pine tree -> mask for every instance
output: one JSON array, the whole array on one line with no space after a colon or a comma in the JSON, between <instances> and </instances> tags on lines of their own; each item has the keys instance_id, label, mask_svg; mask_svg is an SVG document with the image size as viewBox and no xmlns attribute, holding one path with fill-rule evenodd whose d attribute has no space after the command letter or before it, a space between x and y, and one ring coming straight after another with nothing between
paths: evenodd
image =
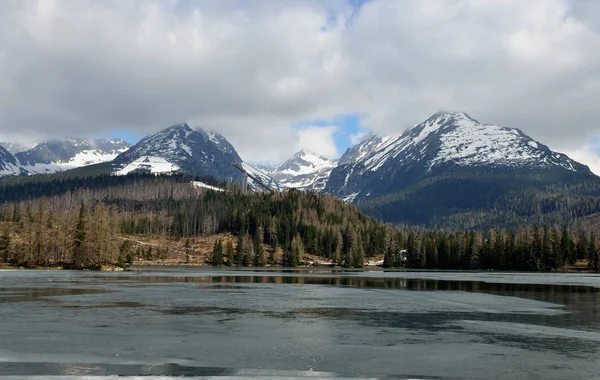
<instances>
[{"instance_id":1,"label":"pine tree","mask_svg":"<svg viewBox=\"0 0 600 380\"><path fill-rule=\"evenodd\" d=\"M343 237L341 231L338 230L336 233L335 242L335 249L333 254L332 261L335 265L341 262L341 259L344 241L343 242Z\"/></svg>"},{"instance_id":2,"label":"pine tree","mask_svg":"<svg viewBox=\"0 0 600 380\"><path fill-rule=\"evenodd\" d=\"M262 244L259 240L260 239L255 238L254 241L254 261L253 265L256 267L264 267L265 265L265 250Z\"/></svg>"},{"instance_id":3,"label":"pine tree","mask_svg":"<svg viewBox=\"0 0 600 380\"><path fill-rule=\"evenodd\" d=\"M221 239L217 239L215 242L213 249L211 263L214 266L222 266L223 264L223 244Z\"/></svg>"},{"instance_id":4,"label":"pine tree","mask_svg":"<svg viewBox=\"0 0 600 380\"><path fill-rule=\"evenodd\" d=\"M89 266L89 263L87 255L85 251L85 245L87 236L86 221L86 212L84 203L82 201L80 208L78 219L76 224L74 236L73 251L72 258L73 256L73 263L75 267L82 268Z\"/></svg>"},{"instance_id":5,"label":"pine tree","mask_svg":"<svg viewBox=\"0 0 600 380\"><path fill-rule=\"evenodd\" d=\"M541 266L543 239L542 235L538 226L534 226L533 232L530 252L529 253L528 265L530 270L535 271L539 271Z\"/></svg>"},{"instance_id":6,"label":"pine tree","mask_svg":"<svg viewBox=\"0 0 600 380\"><path fill-rule=\"evenodd\" d=\"M361 243L353 247L353 255L352 253L353 264L352 266L356 268L363 268L364 264L364 250Z\"/></svg>"},{"instance_id":7,"label":"pine tree","mask_svg":"<svg viewBox=\"0 0 600 380\"><path fill-rule=\"evenodd\" d=\"M565 262L574 263L574 259L572 243L568 229L566 225L563 227L562 234L560 240L560 252L555 252L554 262L555 261L556 268L559 268L563 266Z\"/></svg>"},{"instance_id":8,"label":"pine tree","mask_svg":"<svg viewBox=\"0 0 600 380\"><path fill-rule=\"evenodd\" d=\"M9 250L11 239L10 240L10 236L5 230L0 237L0 256L1 256L4 263L8 263L9 261Z\"/></svg>"},{"instance_id":9,"label":"pine tree","mask_svg":"<svg viewBox=\"0 0 600 380\"><path fill-rule=\"evenodd\" d=\"M297 261L297 257L295 252L291 245L284 251L283 260L283 266L286 267L295 267L298 265Z\"/></svg>"},{"instance_id":10,"label":"pine tree","mask_svg":"<svg viewBox=\"0 0 600 380\"><path fill-rule=\"evenodd\" d=\"M254 256L254 245L251 238L250 238L248 234L246 234L244 238L244 245L245 251L243 257L242 266L250 266L253 260Z\"/></svg>"},{"instance_id":11,"label":"pine tree","mask_svg":"<svg viewBox=\"0 0 600 380\"><path fill-rule=\"evenodd\" d=\"M184 249L185 247L185 262L188 263L190 262L190 240L188 239L186 239Z\"/></svg>"},{"instance_id":12,"label":"pine tree","mask_svg":"<svg viewBox=\"0 0 600 380\"><path fill-rule=\"evenodd\" d=\"M12 218L12 222L17 223L19 223L21 219L20 214L20 212L18 204L15 202L13 205L13 211Z\"/></svg>"},{"instance_id":13,"label":"pine tree","mask_svg":"<svg viewBox=\"0 0 600 380\"><path fill-rule=\"evenodd\" d=\"M587 260L589 256L588 252L589 248L589 243L586 232L581 231L578 242L576 247L577 255L577 260Z\"/></svg>"},{"instance_id":14,"label":"pine tree","mask_svg":"<svg viewBox=\"0 0 600 380\"><path fill-rule=\"evenodd\" d=\"M239 235L238 237L235 254L234 260L234 264L237 266L241 266L243 264L246 251L246 249L244 245L244 237L243 235Z\"/></svg>"},{"instance_id":15,"label":"pine tree","mask_svg":"<svg viewBox=\"0 0 600 380\"><path fill-rule=\"evenodd\" d=\"M233 266L234 264L234 257L235 253L233 245L231 238L230 240L228 240L226 247L227 265L229 266Z\"/></svg>"},{"instance_id":16,"label":"pine tree","mask_svg":"<svg viewBox=\"0 0 600 380\"><path fill-rule=\"evenodd\" d=\"M588 251L589 257L589 266L591 270L595 272L599 272L600 270L600 254L596 244L596 238L593 232L592 232L590 236L589 243L589 247Z\"/></svg>"}]
</instances>

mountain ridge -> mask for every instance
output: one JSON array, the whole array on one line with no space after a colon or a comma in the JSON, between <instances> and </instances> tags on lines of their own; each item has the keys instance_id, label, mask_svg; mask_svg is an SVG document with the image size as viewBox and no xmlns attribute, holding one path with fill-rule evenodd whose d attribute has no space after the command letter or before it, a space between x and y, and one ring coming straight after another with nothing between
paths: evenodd
<instances>
[{"instance_id":1,"label":"mountain ridge","mask_svg":"<svg viewBox=\"0 0 600 380\"><path fill-rule=\"evenodd\" d=\"M303 149L278 165L267 173L283 188L294 188L309 191L319 192L324 189L330 173L337 164L337 160L332 160L317 154L307 149Z\"/></svg>"},{"instance_id":2,"label":"mountain ridge","mask_svg":"<svg viewBox=\"0 0 600 380\"><path fill-rule=\"evenodd\" d=\"M332 172L325 191L352 202L364 201L376 195L402 190L405 185L428 176L444 173L465 170L493 171L506 172L561 170L575 171L592 175L588 167L573 160L561 153L554 152L545 145L534 140L518 129L479 123L464 112L454 111L446 111L436 113L423 122L397 136L374 136L348 149L340 159L340 164ZM382 179L387 180L384 185Z\"/></svg>"}]
</instances>

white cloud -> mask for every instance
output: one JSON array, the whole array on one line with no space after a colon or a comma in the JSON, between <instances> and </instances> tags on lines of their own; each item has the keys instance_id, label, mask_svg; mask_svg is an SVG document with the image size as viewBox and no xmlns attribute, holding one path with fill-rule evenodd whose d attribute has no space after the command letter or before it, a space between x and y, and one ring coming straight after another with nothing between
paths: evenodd
<instances>
[{"instance_id":1,"label":"white cloud","mask_svg":"<svg viewBox=\"0 0 600 380\"><path fill-rule=\"evenodd\" d=\"M181 121L218 130L231 140L244 159L257 162L282 160L299 144L293 125L305 120L326 119L345 113L362 113L370 130L380 133L398 133L441 109L461 109L483 122L518 127L542 142L566 151L581 148L597 131L597 105L600 98L600 3L565 0L371 0L356 13L346 0L218 0L177 1L145 0L131 2L114 0L24 0L0 2L0 134L21 141L33 135L44 137L81 134L96 135L101 131L128 129L144 135Z\"/></svg>"},{"instance_id":2,"label":"white cloud","mask_svg":"<svg viewBox=\"0 0 600 380\"><path fill-rule=\"evenodd\" d=\"M299 130L297 133L298 137L298 147L300 150L305 149L310 151L330 158L334 158L340 156L334 140L334 134L339 128L335 126L309 126Z\"/></svg>"},{"instance_id":3,"label":"white cloud","mask_svg":"<svg viewBox=\"0 0 600 380\"><path fill-rule=\"evenodd\" d=\"M369 132L365 131L360 131L355 134L351 134L350 137L350 143L354 145L358 144L359 143L366 139L369 135Z\"/></svg>"},{"instance_id":4,"label":"white cloud","mask_svg":"<svg viewBox=\"0 0 600 380\"><path fill-rule=\"evenodd\" d=\"M600 175L600 157L598 154L598 149L590 144L578 149L571 151L565 152L568 156L574 160L587 165L594 174Z\"/></svg>"}]
</instances>

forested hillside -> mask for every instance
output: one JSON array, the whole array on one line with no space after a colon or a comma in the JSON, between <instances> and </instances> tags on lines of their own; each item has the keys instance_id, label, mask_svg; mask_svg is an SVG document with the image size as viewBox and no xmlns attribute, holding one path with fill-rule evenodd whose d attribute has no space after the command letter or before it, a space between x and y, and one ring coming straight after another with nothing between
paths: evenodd
<instances>
[{"instance_id":1,"label":"forested hillside","mask_svg":"<svg viewBox=\"0 0 600 380\"><path fill-rule=\"evenodd\" d=\"M247 248L241 253L240 265L263 261L254 259L255 250L265 255L264 248L276 251L280 246L286 253L294 251L294 257L286 256L286 265L296 265L302 261L304 252L331 258L337 262L345 261L348 266L361 266L365 257L384 253L386 236L391 235L392 229L364 215L353 206L345 204L334 197L292 191L270 194L242 194L233 188L226 191L211 191L193 187L190 183L191 177L181 176L160 177L139 175L123 177L100 177L61 179L44 184L27 183L5 184L4 193L13 202L6 202L0 210L2 225L2 243L0 247L4 261L18 265L46 265L64 263L83 268L117 261L119 254L119 235L155 236L167 240L177 240L197 236L205 236L232 231Z\"/></svg>"},{"instance_id":2,"label":"forested hillside","mask_svg":"<svg viewBox=\"0 0 600 380\"><path fill-rule=\"evenodd\" d=\"M488 175L484 172L476 174L456 172L452 174L430 178L398 192L378 197L358 205L360 209L377 219L384 220L394 223L406 223L432 228L471 229L486 231L491 228L512 230L516 228L542 224L575 226L586 216L600 212L600 178L582 175L578 180L558 181L553 177L544 178L543 173L528 173L500 175Z\"/></svg>"},{"instance_id":3,"label":"forested hillside","mask_svg":"<svg viewBox=\"0 0 600 380\"><path fill-rule=\"evenodd\" d=\"M551 227L539 225L533 227L482 232L396 228L379 222L333 196L294 191L241 194L234 186L218 192L192 186L193 177L181 175L168 176L130 175L131 176L65 177L44 177L44 182L29 181L3 182L0 187L5 202L0 209L0 257L4 263L21 266L38 266L59 265L76 268L94 268L104 264L122 263L138 256L166 255L179 242L185 242L186 250L190 239L226 234L236 237L227 241L215 240L212 261L213 265L273 265L296 266L307 262L313 257L348 267L362 267L369 258L384 258L385 267L398 267L456 269L552 270L577 263L589 264L591 269L598 269L598 253L596 236L577 227ZM151 238L158 242L152 254L131 244L131 240Z\"/></svg>"}]
</instances>

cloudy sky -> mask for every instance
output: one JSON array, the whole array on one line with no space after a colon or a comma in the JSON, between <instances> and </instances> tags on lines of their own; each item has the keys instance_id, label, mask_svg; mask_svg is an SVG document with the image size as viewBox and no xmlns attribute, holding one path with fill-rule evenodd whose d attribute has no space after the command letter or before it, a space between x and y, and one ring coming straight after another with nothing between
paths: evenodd
<instances>
[{"instance_id":1,"label":"cloudy sky","mask_svg":"<svg viewBox=\"0 0 600 380\"><path fill-rule=\"evenodd\" d=\"M600 103L600 2L589 0L353 0L130 0L0 0L0 137L6 140L28 141L61 136L124 136L131 141L181 121L224 133L247 162L277 162L300 148L308 148L335 157L367 132L396 134L443 109L463 110L481 122L518 127L535 138L599 169Z\"/></svg>"}]
</instances>

